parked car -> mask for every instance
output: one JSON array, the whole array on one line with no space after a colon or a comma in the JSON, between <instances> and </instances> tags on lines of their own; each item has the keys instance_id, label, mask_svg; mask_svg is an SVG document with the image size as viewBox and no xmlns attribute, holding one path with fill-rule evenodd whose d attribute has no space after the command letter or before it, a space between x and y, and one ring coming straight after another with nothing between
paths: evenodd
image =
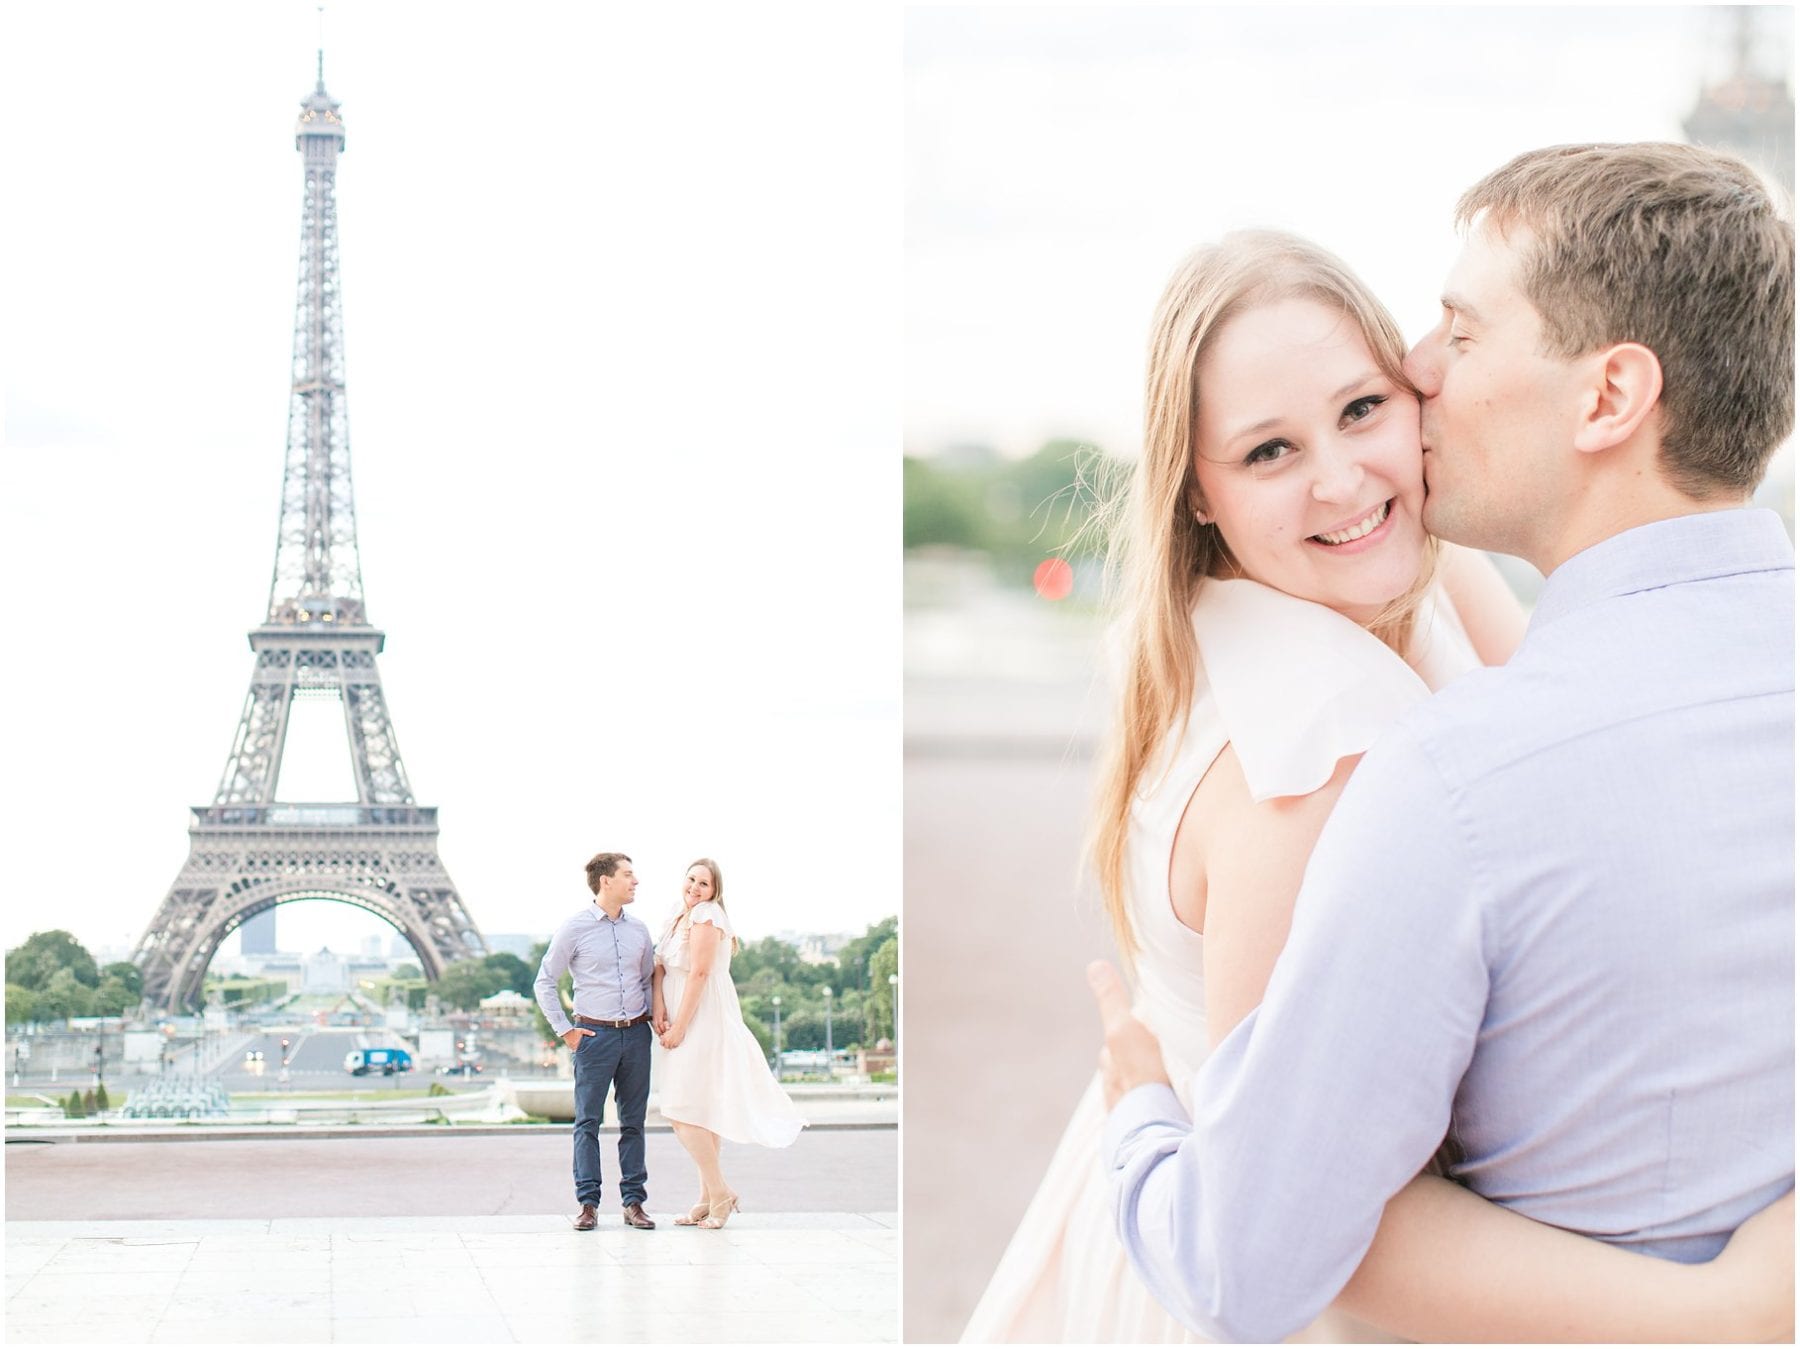
<instances>
[{"instance_id":1,"label":"parked car","mask_svg":"<svg viewBox=\"0 0 1800 1349\"><path fill-rule=\"evenodd\" d=\"M479 1062L468 1061L441 1066L437 1071L438 1075L458 1075L466 1077L479 1074L483 1071L482 1066Z\"/></svg>"},{"instance_id":2,"label":"parked car","mask_svg":"<svg viewBox=\"0 0 1800 1349\"><path fill-rule=\"evenodd\" d=\"M360 1076L379 1071L385 1076L390 1076L397 1072L410 1072L414 1068L409 1051L397 1048L367 1048L354 1050L346 1054L344 1063L345 1069L354 1075Z\"/></svg>"}]
</instances>

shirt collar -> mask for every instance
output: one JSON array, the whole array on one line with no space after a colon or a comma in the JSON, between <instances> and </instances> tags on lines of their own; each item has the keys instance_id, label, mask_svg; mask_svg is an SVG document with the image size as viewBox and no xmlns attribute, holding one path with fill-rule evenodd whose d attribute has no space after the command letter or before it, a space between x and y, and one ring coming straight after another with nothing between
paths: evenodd
<instances>
[{"instance_id":1,"label":"shirt collar","mask_svg":"<svg viewBox=\"0 0 1800 1349\"><path fill-rule=\"evenodd\" d=\"M1731 575L1794 568L1794 550L1778 513L1763 508L1736 508L1681 516L1632 528L1593 545L1570 558L1547 577L1528 625L1528 634L1595 602L1628 594Z\"/></svg>"},{"instance_id":2,"label":"shirt collar","mask_svg":"<svg viewBox=\"0 0 1800 1349\"><path fill-rule=\"evenodd\" d=\"M629 912L622 906L618 919L611 919L597 902L591 902L589 908L592 915L596 921L619 922L625 921Z\"/></svg>"}]
</instances>

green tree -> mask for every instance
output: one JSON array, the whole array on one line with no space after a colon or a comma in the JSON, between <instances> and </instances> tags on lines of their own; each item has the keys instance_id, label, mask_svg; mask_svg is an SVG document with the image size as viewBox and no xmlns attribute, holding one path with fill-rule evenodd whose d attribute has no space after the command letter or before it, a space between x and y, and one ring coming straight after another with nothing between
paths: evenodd
<instances>
[{"instance_id":1,"label":"green tree","mask_svg":"<svg viewBox=\"0 0 1800 1349\"><path fill-rule=\"evenodd\" d=\"M6 1023L9 1027L22 1025L33 1020L35 1016L35 998L32 991L19 985L9 982L6 986Z\"/></svg>"},{"instance_id":2,"label":"green tree","mask_svg":"<svg viewBox=\"0 0 1800 1349\"><path fill-rule=\"evenodd\" d=\"M110 1100L104 1082L98 1085L93 1094L97 1112L110 1109Z\"/></svg>"},{"instance_id":3,"label":"green tree","mask_svg":"<svg viewBox=\"0 0 1800 1349\"><path fill-rule=\"evenodd\" d=\"M128 1009L136 1006L140 1000L139 994L132 992L120 978L110 975L103 979L99 988L94 991L90 1005L92 1015L110 1017L121 1016Z\"/></svg>"},{"instance_id":4,"label":"green tree","mask_svg":"<svg viewBox=\"0 0 1800 1349\"><path fill-rule=\"evenodd\" d=\"M84 1118L84 1112L81 1097L79 1091L72 1091L64 1103L65 1118Z\"/></svg>"},{"instance_id":5,"label":"green tree","mask_svg":"<svg viewBox=\"0 0 1800 1349\"><path fill-rule=\"evenodd\" d=\"M126 961L112 962L100 970L101 982L109 978L118 979L126 989L134 1002L142 998L143 990L143 978L141 970L133 963Z\"/></svg>"},{"instance_id":6,"label":"green tree","mask_svg":"<svg viewBox=\"0 0 1800 1349\"><path fill-rule=\"evenodd\" d=\"M509 952L496 952L485 957L482 963L488 968L501 974L505 980L504 987L528 997L533 996L533 985L537 966L528 964L518 956Z\"/></svg>"},{"instance_id":7,"label":"green tree","mask_svg":"<svg viewBox=\"0 0 1800 1349\"><path fill-rule=\"evenodd\" d=\"M475 1011L482 999L493 995L506 986L504 975L481 960L464 960L450 965L439 978L432 990L444 1006L462 1011Z\"/></svg>"},{"instance_id":8,"label":"green tree","mask_svg":"<svg viewBox=\"0 0 1800 1349\"><path fill-rule=\"evenodd\" d=\"M850 1049L860 1046L863 1040L865 1017L866 994L860 990L850 989L842 996L834 999L832 1026L834 1048L839 1049Z\"/></svg>"},{"instance_id":9,"label":"green tree","mask_svg":"<svg viewBox=\"0 0 1800 1349\"><path fill-rule=\"evenodd\" d=\"M96 1114L98 1108L96 1094L91 1088L81 1094L82 1112L86 1117Z\"/></svg>"},{"instance_id":10,"label":"green tree","mask_svg":"<svg viewBox=\"0 0 1800 1349\"><path fill-rule=\"evenodd\" d=\"M822 1050L825 1045L824 1019L822 1010L809 1005L802 1005L788 1014L788 1009L784 1000L784 1015L782 1025L782 1043L784 1050ZM834 1015L834 1033L836 1026L836 1019Z\"/></svg>"},{"instance_id":11,"label":"green tree","mask_svg":"<svg viewBox=\"0 0 1800 1349\"><path fill-rule=\"evenodd\" d=\"M765 985L770 981L759 978L767 972L778 983L791 984L797 982L798 972L804 967L795 948L773 937L768 937L746 946L733 957L732 966L736 981Z\"/></svg>"},{"instance_id":12,"label":"green tree","mask_svg":"<svg viewBox=\"0 0 1800 1349\"><path fill-rule=\"evenodd\" d=\"M78 980L72 969L65 967L56 970L36 994L34 1016L38 1021L54 1021L92 1015L93 990Z\"/></svg>"},{"instance_id":13,"label":"green tree","mask_svg":"<svg viewBox=\"0 0 1800 1349\"><path fill-rule=\"evenodd\" d=\"M872 1045L881 1038L895 1039L895 1028L893 988L888 979L898 970L898 937L889 936L875 952L870 961L870 988L865 1004L865 1043Z\"/></svg>"},{"instance_id":14,"label":"green tree","mask_svg":"<svg viewBox=\"0 0 1800 1349\"><path fill-rule=\"evenodd\" d=\"M60 929L32 934L21 946L6 953L7 981L35 990L46 988L58 971L69 970L76 981L92 990L100 982L98 970L92 956L69 932Z\"/></svg>"},{"instance_id":15,"label":"green tree","mask_svg":"<svg viewBox=\"0 0 1800 1349\"><path fill-rule=\"evenodd\" d=\"M403 962L393 968L390 974L390 978L397 981L420 979L424 977L421 967L415 963Z\"/></svg>"},{"instance_id":16,"label":"green tree","mask_svg":"<svg viewBox=\"0 0 1800 1349\"><path fill-rule=\"evenodd\" d=\"M874 952L888 939L897 935L897 917L888 917L869 927L863 935L848 942L837 953L834 989L847 993L851 990L866 990L869 986L869 962Z\"/></svg>"}]
</instances>

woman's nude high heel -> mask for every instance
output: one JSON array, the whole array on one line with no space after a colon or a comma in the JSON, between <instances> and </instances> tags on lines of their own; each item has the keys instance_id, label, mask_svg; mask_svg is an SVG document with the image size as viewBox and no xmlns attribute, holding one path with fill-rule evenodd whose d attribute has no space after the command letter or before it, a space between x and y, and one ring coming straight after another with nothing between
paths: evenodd
<instances>
[{"instance_id":1,"label":"woman's nude high heel","mask_svg":"<svg viewBox=\"0 0 1800 1349\"><path fill-rule=\"evenodd\" d=\"M711 1229L719 1229L724 1227L732 1211L740 1211L738 1196L732 1193L727 1199L709 1207L708 1216L696 1225L702 1228Z\"/></svg>"},{"instance_id":2,"label":"woman's nude high heel","mask_svg":"<svg viewBox=\"0 0 1800 1349\"><path fill-rule=\"evenodd\" d=\"M704 1201L692 1207L688 1214L674 1218L674 1226L702 1226L702 1220L710 1214L710 1205Z\"/></svg>"}]
</instances>

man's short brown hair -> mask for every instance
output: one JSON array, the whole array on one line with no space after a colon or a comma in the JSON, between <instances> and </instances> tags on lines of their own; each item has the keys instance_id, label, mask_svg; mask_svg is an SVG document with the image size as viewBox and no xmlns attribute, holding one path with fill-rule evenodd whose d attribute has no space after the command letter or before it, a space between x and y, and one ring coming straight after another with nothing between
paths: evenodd
<instances>
[{"instance_id":1,"label":"man's short brown hair","mask_svg":"<svg viewBox=\"0 0 1800 1349\"><path fill-rule=\"evenodd\" d=\"M1794 240L1791 220L1784 218L1753 169L1726 153L1674 143L1557 146L1522 154L1469 189L1457 206L1458 225L1492 224L1503 237L1517 227L1527 233L1518 285L1540 315L1550 353L1568 359L1620 342L1638 343L1655 352L1663 368L1661 465L1669 482L1692 497L1754 489L1793 423Z\"/></svg>"},{"instance_id":2,"label":"man's short brown hair","mask_svg":"<svg viewBox=\"0 0 1800 1349\"><path fill-rule=\"evenodd\" d=\"M632 859L623 853L613 852L603 852L597 854L586 863L585 869L590 890L597 895L602 877L609 877L615 874L620 863L629 863Z\"/></svg>"}]
</instances>

